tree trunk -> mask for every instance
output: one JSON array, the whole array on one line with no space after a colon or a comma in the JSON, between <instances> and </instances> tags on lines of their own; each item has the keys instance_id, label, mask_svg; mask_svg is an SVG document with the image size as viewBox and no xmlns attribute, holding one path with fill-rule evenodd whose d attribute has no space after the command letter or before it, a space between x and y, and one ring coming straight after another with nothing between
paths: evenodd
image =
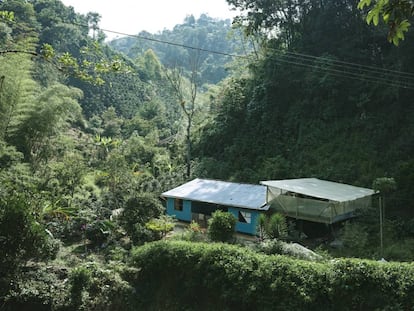
<instances>
[{"instance_id":1,"label":"tree trunk","mask_svg":"<svg viewBox=\"0 0 414 311\"><path fill-rule=\"evenodd\" d=\"M186 171L187 177L190 177L191 173L191 138L190 136L191 132L192 118L190 117L188 117L188 121L186 137L186 149L187 147L186 154Z\"/></svg>"}]
</instances>

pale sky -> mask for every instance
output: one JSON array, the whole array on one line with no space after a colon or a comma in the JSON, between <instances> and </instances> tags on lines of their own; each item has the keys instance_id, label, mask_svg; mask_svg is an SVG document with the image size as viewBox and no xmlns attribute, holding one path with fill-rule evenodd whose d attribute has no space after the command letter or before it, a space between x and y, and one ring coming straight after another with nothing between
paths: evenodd
<instances>
[{"instance_id":1,"label":"pale sky","mask_svg":"<svg viewBox=\"0 0 414 311\"><path fill-rule=\"evenodd\" d=\"M152 33L155 33L164 29L171 29L177 24L181 24L186 16L191 14L198 18L201 14L206 13L211 17L224 19L233 17L237 14L232 10L225 0L123 0L109 1L105 0L61 0L66 6L73 6L76 12L84 14L91 12L98 12L101 16L100 28L111 30L129 34L137 34L141 31L145 30ZM111 39L117 37L117 34L106 33L107 37Z\"/></svg>"}]
</instances>

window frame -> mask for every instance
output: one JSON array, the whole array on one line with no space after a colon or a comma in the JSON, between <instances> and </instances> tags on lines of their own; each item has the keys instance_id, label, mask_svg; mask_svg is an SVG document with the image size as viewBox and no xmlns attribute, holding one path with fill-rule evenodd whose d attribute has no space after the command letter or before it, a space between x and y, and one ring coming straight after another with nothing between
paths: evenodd
<instances>
[{"instance_id":1,"label":"window frame","mask_svg":"<svg viewBox=\"0 0 414 311\"><path fill-rule=\"evenodd\" d=\"M175 198L174 201L174 210L177 211L183 211L183 205L184 207L183 200L184 199Z\"/></svg>"},{"instance_id":2,"label":"window frame","mask_svg":"<svg viewBox=\"0 0 414 311\"><path fill-rule=\"evenodd\" d=\"M241 223L251 224L252 222L252 214L251 212L239 210L238 213L238 221Z\"/></svg>"}]
</instances>

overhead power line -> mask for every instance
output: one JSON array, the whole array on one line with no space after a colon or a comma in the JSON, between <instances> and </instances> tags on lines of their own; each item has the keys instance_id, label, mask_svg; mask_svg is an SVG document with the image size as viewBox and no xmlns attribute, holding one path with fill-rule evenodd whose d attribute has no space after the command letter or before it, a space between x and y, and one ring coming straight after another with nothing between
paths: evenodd
<instances>
[{"instance_id":1,"label":"overhead power line","mask_svg":"<svg viewBox=\"0 0 414 311\"><path fill-rule=\"evenodd\" d=\"M288 54L289 55L282 54L280 55L273 55L275 61L282 63L292 64L292 65L310 68L325 72L340 77L350 78L375 83L379 83L397 87L400 87L414 90L414 78L408 77L400 77L395 74L384 74L386 73L370 70L362 70L358 68L355 68L338 64L333 60L327 58L323 59L319 59L311 62L307 59L305 59Z\"/></svg>"},{"instance_id":2,"label":"overhead power line","mask_svg":"<svg viewBox=\"0 0 414 311\"><path fill-rule=\"evenodd\" d=\"M215 54L225 56L243 58L249 58L248 56L244 55L233 54L224 52L207 49L178 43L159 39L144 36L138 35L134 35L121 32L117 31L100 28L98 29L100 30L119 35L126 36L153 42L184 48L188 49L195 50L202 52L206 52L211 54ZM84 27L92 28L91 27L85 24L75 23L70 23L72 24Z\"/></svg>"},{"instance_id":3,"label":"overhead power line","mask_svg":"<svg viewBox=\"0 0 414 311\"><path fill-rule=\"evenodd\" d=\"M394 70L383 68L373 66L365 65L349 62L337 60L334 60L334 62L346 67L365 68L366 71L381 73L393 73L402 76L406 76L411 78L414 79L414 73L405 72ZM288 55L299 56L305 58L314 59L320 61L320 60L325 61L333 61L332 59L325 57L318 57L300 53L295 52L297 53L287 51L283 52Z\"/></svg>"},{"instance_id":4,"label":"overhead power line","mask_svg":"<svg viewBox=\"0 0 414 311\"><path fill-rule=\"evenodd\" d=\"M389 79L378 77L369 76L358 73L344 71L331 68L327 67L325 68L319 65L315 65L297 62L291 61L282 57L280 57L275 59L278 62L290 64L297 66L305 67L314 69L319 71L328 73L331 75L343 78L357 79L357 80L388 85L388 86L399 87L414 90L414 84L402 83L398 81L393 81Z\"/></svg>"},{"instance_id":5,"label":"overhead power line","mask_svg":"<svg viewBox=\"0 0 414 311\"><path fill-rule=\"evenodd\" d=\"M344 61L332 59L327 57L320 57L306 54L275 49L270 48L270 50L276 53L274 56L276 61L280 63L290 64L295 66L311 68L331 74L338 77L354 79L396 87L399 87L414 90L414 73L400 71L378 67ZM250 56L230 53L203 48L155 38L139 35L135 35L108 29L99 28L101 31L134 38L183 48L203 52L235 58L250 59ZM86 24L76 23L68 23L83 27L93 28Z\"/></svg>"}]
</instances>

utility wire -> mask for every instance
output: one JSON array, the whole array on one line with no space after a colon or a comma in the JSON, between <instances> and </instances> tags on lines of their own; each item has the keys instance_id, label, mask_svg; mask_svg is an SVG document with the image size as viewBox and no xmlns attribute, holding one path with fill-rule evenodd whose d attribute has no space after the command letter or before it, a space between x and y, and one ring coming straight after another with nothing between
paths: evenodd
<instances>
[{"instance_id":1,"label":"utility wire","mask_svg":"<svg viewBox=\"0 0 414 311\"><path fill-rule=\"evenodd\" d=\"M206 52L212 54L216 54L224 56L243 58L247 59L250 56L236 54L232 54L224 52L207 49L178 43L149 37L138 35L134 35L121 32L117 31L100 28L95 28L96 29L102 30L102 31L111 33L135 38L169 45L174 46L195 50L202 52ZM83 24L72 22L74 23L69 23L71 24L83 27L93 28L85 24Z\"/></svg>"},{"instance_id":2,"label":"utility wire","mask_svg":"<svg viewBox=\"0 0 414 311\"><path fill-rule=\"evenodd\" d=\"M337 63L342 64L345 66L351 67L368 68L365 70L369 71L378 72L383 72L394 73L400 75L405 75L410 78L414 79L414 73L398 71L389 69L366 65L337 60L333 60L325 57L320 57L299 53L295 52L283 51L279 51L290 55L299 56L306 58L314 59L320 61L320 60L325 61L333 61Z\"/></svg>"},{"instance_id":3,"label":"utility wire","mask_svg":"<svg viewBox=\"0 0 414 311\"><path fill-rule=\"evenodd\" d=\"M377 83L414 90L414 73L400 71L349 62L331 59L326 57L319 57L306 54L286 51L270 48L269 50L280 53L276 58L277 61L297 66L312 68L316 69L320 71L324 71L336 76L361 80L373 83ZM89 25L74 22L68 24L76 25L82 27L93 28L101 30L101 31L144 40L203 52L236 58L249 59L252 57L246 55L234 54L198 47L188 45L140 35L134 35L122 32L102 28L90 27ZM328 67L320 67L325 64ZM386 75L389 77L380 76L378 75Z\"/></svg>"},{"instance_id":4,"label":"utility wire","mask_svg":"<svg viewBox=\"0 0 414 311\"><path fill-rule=\"evenodd\" d=\"M299 58L293 56L287 55L277 55L279 56L274 56L275 60L280 62L287 63L299 66L312 68L327 72L334 73L338 76L342 75L345 77L351 77L358 78L365 81L374 82L407 88L414 89L414 80L408 81L403 81L398 79L398 77L392 76L391 77L374 75L372 75L378 72L366 71L355 71L349 70L350 68L340 65L332 64L328 58L326 61L317 61L321 64L308 63Z\"/></svg>"},{"instance_id":5,"label":"utility wire","mask_svg":"<svg viewBox=\"0 0 414 311\"><path fill-rule=\"evenodd\" d=\"M366 76L356 73L342 71L329 68L324 68L320 66L311 65L311 64L300 63L292 61L282 58L276 58L277 63L278 62L290 64L297 66L305 67L315 69L324 72L326 72L332 75L342 78L358 79L359 80L374 83L384 84L390 86L399 87L414 90L414 84L399 83L395 81L392 81L388 79L383 79L378 77Z\"/></svg>"}]
</instances>

